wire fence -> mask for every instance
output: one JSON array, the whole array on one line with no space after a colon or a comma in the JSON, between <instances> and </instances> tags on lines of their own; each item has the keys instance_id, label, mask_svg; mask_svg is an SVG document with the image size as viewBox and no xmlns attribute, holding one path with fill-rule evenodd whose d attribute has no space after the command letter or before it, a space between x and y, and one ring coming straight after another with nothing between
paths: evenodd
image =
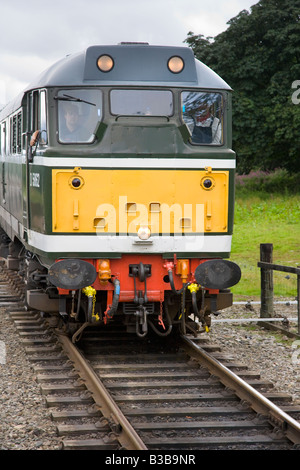
<instances>
[{"instance_id":1,"label":"wire fence","mask_svg":"<svg viewBox=\"0 0 300 470\"><path fill-rule=\"evenodd\" d=\"M278 271L282 273L287 273L288 277L291 274L296 276L296 287L297 293L296 297L297 305L297 330L300 335L300 268L281 265L273 263L273 244L268 243L260 245L260 261L258 262L258 266L261 270L261 302L260 317L263 319L272 317L274 312L274 279L273 272Z\"/></svg>"}]
</instances>

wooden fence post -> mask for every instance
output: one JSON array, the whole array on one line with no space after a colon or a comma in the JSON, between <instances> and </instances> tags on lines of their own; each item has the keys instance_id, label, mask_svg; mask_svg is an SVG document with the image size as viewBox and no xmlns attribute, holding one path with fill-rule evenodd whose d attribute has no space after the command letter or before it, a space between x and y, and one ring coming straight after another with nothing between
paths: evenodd
<instances>
[{"instance_id":1,"label":"wooden fence post","mask_svg":"<svg viewBox=\"0 0 300 470\"><path fill-rule=\"evenodd\" d=\"M272 317L273 313L273 270L263 267L265 268L261 268L261 302L260 317L265 318ZM260 261L262 262L273 263L273 244L268 243L266 244L260 244Z\"/></svg>"}]
</instances>

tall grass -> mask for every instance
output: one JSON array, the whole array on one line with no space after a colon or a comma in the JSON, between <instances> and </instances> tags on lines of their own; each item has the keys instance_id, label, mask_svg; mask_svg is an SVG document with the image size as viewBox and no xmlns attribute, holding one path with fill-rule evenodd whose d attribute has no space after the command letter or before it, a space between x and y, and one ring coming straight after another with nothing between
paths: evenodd
<instances>
[{"instance_id":1,"label":"tall grass","mask_svg":"<svg viewBox=\"0 0 300 470\"><path fill-rule=\"evenodd\" d=\"M242 177L237 177L236 190L235 218L231 260L238 263L242 271L242 278L239 284L232 289L235 298L258 298L260 294L260 269L256 266L259 260L261 243L273 243L273 263L294 266L300 265L300 182L297 188L291 187L292 181L297 181L298 175L289 176L283 169L272 174L255 173ZM274 296L291 297L296 296L296 276L274 271Z\"/></svg>"}]
</instances>

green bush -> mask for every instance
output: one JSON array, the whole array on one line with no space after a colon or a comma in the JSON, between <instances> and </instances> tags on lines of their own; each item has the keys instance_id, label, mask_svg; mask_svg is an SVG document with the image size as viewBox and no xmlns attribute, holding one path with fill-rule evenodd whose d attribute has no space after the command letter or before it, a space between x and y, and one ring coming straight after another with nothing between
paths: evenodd
<instances>
[{"instance_id":1,"label":"green bush","mask_svg":"<svg viewBox=\"0 0 300 470\"><path fill-rule=\"evenodd\" d=\"M287 170L283 169L278 169L273 172L253 171L246 175L236 175L236 192L237 196L247 196L254 192L278 194L300 194L300 173L289 174Z\"/></svg>"}]
</instances>

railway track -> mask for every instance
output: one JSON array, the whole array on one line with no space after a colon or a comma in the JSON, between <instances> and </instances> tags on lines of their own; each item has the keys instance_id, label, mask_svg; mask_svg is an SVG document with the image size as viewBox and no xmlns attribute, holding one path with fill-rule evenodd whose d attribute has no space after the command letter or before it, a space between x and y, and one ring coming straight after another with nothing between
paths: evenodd
<instances>
[{"instance_id":1,"label":"railway track","mask_svg":"<svg viewBox=\"0 0 300 470\"><path fill-rule=\"evenodd\" d=\"M48 407L61 439L62 449L135 450L168 451L208 449L292 449L300 443L300 408L292 405L291 398L287 395L273 391L272 384L263 381L243 365L224 355L218 346L213 346L201 338L184 337L161 341L157 338L142 340L127 334L126 339L121 329L86 329L76 347L68 337L56 331L41 314L25 310L17 301L14 308L10 307L10 315L18 331ZM12 297L8 297L6 302L12 302Z\"/></svg>"}]
</instances>

